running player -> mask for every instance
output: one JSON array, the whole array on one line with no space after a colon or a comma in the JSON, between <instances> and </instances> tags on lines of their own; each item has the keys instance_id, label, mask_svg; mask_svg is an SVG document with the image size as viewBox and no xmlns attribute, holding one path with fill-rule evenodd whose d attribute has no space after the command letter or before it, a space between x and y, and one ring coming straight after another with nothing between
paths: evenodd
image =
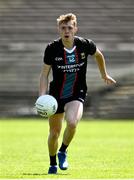
<instances>
[{"instance_id":1,"label":"running player","mask_svg":"<svg viewBox=\"0 0 134 180\"><path fill-rule=\"evenodd\" d=\"M44 64L41 73L40 80L40 84L39 95L43 95L47 93L49 88L49 94L53 95L57 99L58 103L58 109L55 115L51 116L49 120L50 131L48 139L48 145L50 161L50 166L47 174L57 174L57 162L56 158L58 147L58 140L61 130L62 126L62 122L65 117L66 121L66 127L64 131L62 144L58 152L58 162L60 169L65 170L68 168L67 155L67 149L75 134L77 125L82 116L83 112L83 103L85 99L87 90L86 77L87 61L88 55L93 56L96 60L102 79L108 84L113 84L117 82L109 76L106 70L105 60L103 55L92 40L76 36L77 28L77 20L75 15L71 13L62 15L57 19L57 23L60 36L60 38L48 44L45 50L44 57ZM51 69L52 69L53 79L48 89L48 77Z\"/></svg>"}]
</instances>

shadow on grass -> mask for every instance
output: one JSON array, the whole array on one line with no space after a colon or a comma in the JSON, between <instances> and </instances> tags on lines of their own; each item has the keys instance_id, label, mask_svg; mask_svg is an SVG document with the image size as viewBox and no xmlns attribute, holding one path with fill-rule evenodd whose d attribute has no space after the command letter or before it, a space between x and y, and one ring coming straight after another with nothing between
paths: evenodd
<instances>
[{"instance_id":1,"label":"shadow on grass","mask_svg":"<svg viewBox=\"0 0 134 180\"><path fill-rule=\"evenodd\" d=\"M54 174L42 173L43 174L39 173L24 173L21 175L26 176L44 176L48 175L46 176L57 175L64 175L62 176L67 175L71 175L67 173L60 173Z\"/></svg>"}]
</instances>

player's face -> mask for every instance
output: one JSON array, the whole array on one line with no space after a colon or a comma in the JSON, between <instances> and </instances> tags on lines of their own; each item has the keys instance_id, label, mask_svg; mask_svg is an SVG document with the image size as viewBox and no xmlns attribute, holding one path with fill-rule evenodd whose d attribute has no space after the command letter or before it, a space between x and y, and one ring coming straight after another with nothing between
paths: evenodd
<instances>
[{"instance_id":1,"label":"player's face","mask_svg":"<svg viewBox=\"0 0 134 180\"><path fill-rule=\"evenodd\" d=\"M73 21L68 21L70 22L60 24L59 27L59 32L61 37L64 42L69 42L74 40L74 35L75 35L77 31L77 27L74 25Z\"/></svg>"}]
</instances>

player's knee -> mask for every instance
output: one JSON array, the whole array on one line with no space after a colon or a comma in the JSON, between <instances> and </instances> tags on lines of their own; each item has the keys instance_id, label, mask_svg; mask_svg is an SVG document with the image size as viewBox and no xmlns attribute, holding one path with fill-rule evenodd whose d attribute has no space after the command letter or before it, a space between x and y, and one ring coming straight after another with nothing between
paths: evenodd
<instances>
[{"instance_id":1,"label":"player's knee","mask_svg":"<svg viewBox=\"0 0 134 180\"><path fill-rule=\"evenodd\" d=\"M75 115L70 115L72 116L67 117L67 123L69 128L74 129L76 128L78 121L78 120Z\"/></svg>"},{"instance_id":2,"label":"player's knee","mask_svg":"<svg viewBox=\"0 0 134 180\"><path fill-rule=\"evenodd\" d=\"M77 124L76 120L72 120L74 119L70 120L69 119L68 123L67 123L69 128L71 129L75 129L77 125Z\"/></svg>"}]
</instances>

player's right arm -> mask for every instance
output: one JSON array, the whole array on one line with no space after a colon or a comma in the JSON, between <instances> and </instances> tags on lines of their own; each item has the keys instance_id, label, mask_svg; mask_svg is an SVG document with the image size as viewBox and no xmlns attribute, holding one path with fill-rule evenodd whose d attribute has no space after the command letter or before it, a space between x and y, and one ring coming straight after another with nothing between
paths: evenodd
<instances>
[{"instance_id":1,"label":"player's right arm","mask_svg":"<svg viewBox=\"0 0 134 180\"><path fill-rule=\"evenodd\" d=\"M51 65L44 64L41 71L39 85L39 96L46 94L46 93L48 89L48 79L49 73L51 69Z\"/></svg>"}]
</instances>

